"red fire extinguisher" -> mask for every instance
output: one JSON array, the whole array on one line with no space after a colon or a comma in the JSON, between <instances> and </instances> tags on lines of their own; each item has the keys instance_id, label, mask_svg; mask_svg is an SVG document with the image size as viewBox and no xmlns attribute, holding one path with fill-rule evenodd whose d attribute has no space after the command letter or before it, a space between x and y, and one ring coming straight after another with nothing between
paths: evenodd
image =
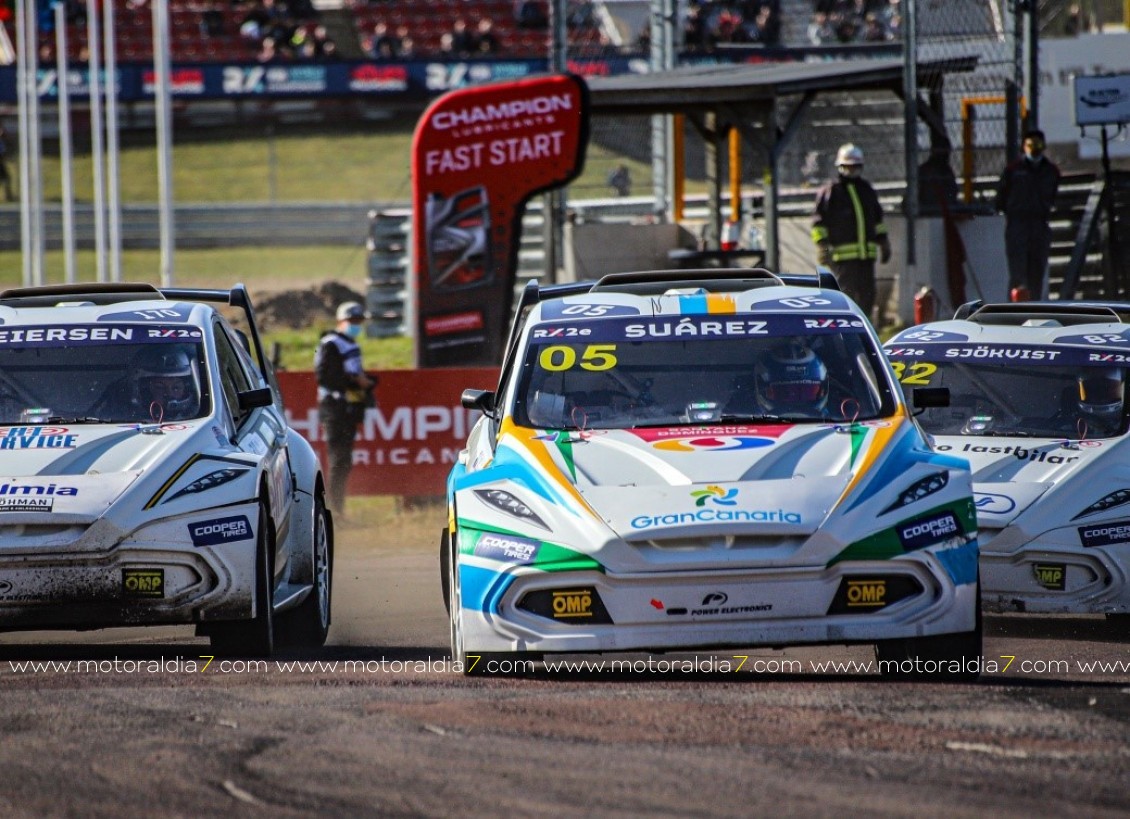
<instances>
[{"instance_id":1,"label":"red fire extinguisher","mask_svg":"<svg viewBox=\"0 0 1130 819\"><path fill-rule=\"evenodd\" d=\"M938 304L938 297L935 291L931 288L927 286L923 286L917 293L914 298L914 324L921 324L935 320L937 314Z\"/></svg>"},{"instance_id":2,"label":"red fire extinguisher","mask_svg":"<svg viewBox=\"0 0 1130 819\"><path fill-rule=\"evenodd\" d=\"M1029 301L1031 297L1028 289L1023 286L1016 286L1011 289L1010 294L1010 301L1015 302L1020 302Z\"/></svg>"}]
</instances>

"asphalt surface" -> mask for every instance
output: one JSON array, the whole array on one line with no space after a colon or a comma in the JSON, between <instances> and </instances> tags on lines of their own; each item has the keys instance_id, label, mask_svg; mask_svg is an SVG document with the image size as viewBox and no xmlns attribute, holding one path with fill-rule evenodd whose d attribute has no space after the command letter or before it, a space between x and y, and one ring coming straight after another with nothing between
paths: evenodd
<instances>
[{"instance_id":1,"label":"asphalt surface","mask_svg":"<svg viewBox=\"0 0 1130 819\"><path fill-rule=\"evenodd\" d=\"M331 644L318 654L286 654L261 664L208 662L208 644L183 628L0 635L0 815L6 816L542 816L684 816L835 815L861 811L870 816L1127 816L1130 812L1130 645L1126 627L1093 617L986 617L985 658L996 666L972 684L881 679L863 666L874 657L866 646L760 650L706 657L629 655L630 668L578 675L536 672L503 679L465 678L451 669L433 546L378 531L352 529L339 541Z\"/></svg>"}]
</instances>

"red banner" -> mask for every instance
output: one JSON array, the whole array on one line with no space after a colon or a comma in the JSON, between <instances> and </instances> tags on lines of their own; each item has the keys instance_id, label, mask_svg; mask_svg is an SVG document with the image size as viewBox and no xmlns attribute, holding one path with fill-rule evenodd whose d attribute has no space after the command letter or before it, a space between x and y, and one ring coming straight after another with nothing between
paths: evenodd
<instances>
[{"instance_id":1,"label":"red banner","mask_svg":"<svg viewBox=\"0 0 1130 819\"><path fill-rule=\"evenodd\" d=\"M526 201L535 193L564 185L580 173L588 138L587 85L575 75L553 75L539 78L483 85L454 91L439 98L421 117L414 135L412 164L414 229L413 256L416 296L416 360L419 367L490 365L501 360L507 322L511 317L522 217Z\"/></svg>"},{"instance_id":2,"label":"red banner","mask_svg":"<svg viewBox=\"0 0 1130 819\"><path fill-rule=\"evenodd\" d=\"M376 372L379 382L376 389L377 407L368 410L355 442L354 461L348 488L351 494L414 496L443 496L447 476L479 414L461 407L460 396L465 388L495 389L499 376L498 368L470 368L465 369L389 370ZM317 415L316 384L313 372L279 372L278 377L288 420L292 428L309 440L325 465L324 442Z\"/></svg>"}]
</instances>

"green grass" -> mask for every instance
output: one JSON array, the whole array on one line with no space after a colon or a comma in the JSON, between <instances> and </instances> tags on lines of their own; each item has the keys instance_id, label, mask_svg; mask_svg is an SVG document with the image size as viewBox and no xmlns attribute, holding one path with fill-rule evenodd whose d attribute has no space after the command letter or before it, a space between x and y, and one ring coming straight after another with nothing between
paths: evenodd
<instances>
[{"instance_id":1,"label":"green grass","mask_svg":"<svg viewBox=\"0 0 1130 819\"><path fill-rule=\"evenodd\" d=\"M408 116L362 127L289 125L229 128L178 132L174 127L172 157L172 194L176 202L208 203L225 202L321 202L408 203L411 199L411 146L415 121ZM155 133L123 131L119 156L120 199L123 203L156 202L159 198ZM579 198L607 196L606 174L613 165L622 161L629 165L635 193L650 191L651 166L616 154L595 143L590 143L582 175L571 185L571 195ZM71 174L77 201L93 201L92 163L88 145L81 142L86 135L77 129ZM44 141L42 163L44 199L60 202L61 176L57 142ZM19 173L16 161L9 160L13 174Z\"/></svg>"},{"instance_id":2,"label":"green grass","mask_svg":"<svg viewBox=\"0 0 1130 819\"><path fill-rule=\"evenodd\" d=\"M227 288L239 282L246 285L254 303L271 293L281 290L310 288L324 281L336 281L361 293L366 291L365 251L361 248L326 246L322 247L237 248L177 251L174 257L173 285L188 287ZM332 318L328 314L324 321L308 329L298 330L285 329L264 333L264 344L269 351L277 342L280 352L279 365L290 370L311 370L313 352L321 332L333 325ZM396 369L414 367L413 345L409 338L378 339L362 338L363 360L369 369ZM122 260L123 280L161 285L159 252L152 250L123 251ZM19 251L0 251L0 288L21 286L21 261ZM96 276L93 251L76 253L77 280L84 282L94 281ZM62 252L49 252L45 260L45 271L47 283L62 283L64 279Z\"/></svg>"}]
</instances>

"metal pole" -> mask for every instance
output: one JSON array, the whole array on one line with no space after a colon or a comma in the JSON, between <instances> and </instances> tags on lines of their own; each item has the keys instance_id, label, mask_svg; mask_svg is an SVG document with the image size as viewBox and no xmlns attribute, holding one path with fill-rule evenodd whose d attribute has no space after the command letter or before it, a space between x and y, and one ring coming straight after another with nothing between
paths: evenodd
<instances>
[{"instance_id":1,"label":"metal pole","mask_svg":"<svg viewBox=\"0 0 1130 819\"><path fill-rule=\"evenodd\" d=\"M106 77L105 81L106 115L106 155L107 159L106 174L108 186L108 223L109 277L111 281L118 282L122 280L121 258L121 211L119 181L119 130L117 100L118 77L116 56L114 3L106 0L103 4L104 18L103 22L104 50Z\"/></svg>"},{"instance_id":2,"label":"metal pole","mask_svg":"<svg viewBox=\"0 0 1130 819\"><path fill-rule=\"evenodd\" d=\"M42 169L41 160L42 150L38 79L38 30L34 4L29 4L29 12L26 18L27 34L31 63L28 77L29 89L28 105L29 151L29 176L27 181L30 191L30 203L34 216L31 222L32 276L33 285L45 284L44 260L45 254L45 223L42 181Z\"/></svg>"},{"instance_id":3,"label":"metal pole","mask_svg":"<svg viewBox=\"0 0 1130 819\"><path fill-rule=\"evenodd\" d=\"M564 193L561 189L555 189L546 193L543 199L543 230L545 253L545 275L548 282L556 282L563 255L564 215L565 204ZM566 0L553 0L550 7L551 14L550 69L552 73L564 73L567 68L567 27Z\"/></svg>"},{"instance_id":4,"label":"metal pole","mask_svg":"<svg viewBox=\"0 0 1130 819\"><path fill-rule=\"evenodd\" d=\"M670 192L669 171L671 164L671 148L673 140L670 117L665 114L656 114L651 117L651 162L652 166L653 212L658 221L668 222ZM674 18L674 0L651 0L649 29L650 35L649 70L654 73L664 71L673 64L673 37L670 28Z\"/></svg>"},{"instance_id":5,"label":"metal pole","mask_svg":"<svg viewBox=\"0 0 1130 819\"><path fill-rule=\"evenodd\" d=\"M91 149L93 192L93 215L96 279L99 283L108 281L106 259L105 192L104 175L103 122L101 96L101 51L99 18L97 0L87 0L87 24L89 59L88 64L89 86L88 90L91 118Z\"/></svg>"},{"instance_id":6,"label":"metal pole","mask_svg":"<svg viewBox=\"0 0 1130 819\"><path fill-rule=\"evenodd\" d=\"M172 123L171 118L170 92L169 17L167 0L154 0L152 5L153 27L153 47L156 84L159 202L160 242L160 272L162 285L168 287L174 284L174 241L173 184L171 158Z\"/></svg>"},{"instance_id":7,"label":"metal pole","mask_svg":"<svg viewBox=\"0 0 1130 819\"><path fill-rule=\"evenodd\" d=\"M67 53L66 18L66 8L63 3L54 7L56 37L57 95L58 121L60 136L60 160L62 199L62 217L64 264L64 281L69 284L76 282L75 267L74 211L74 194L72 174L72 150L70 124L69 75Z\"/></svg>"},{"instance_id":8,"label":"metal pole","mask_svg":"<svg viewBox=\"0 0 1130 819\"><path fill-rule=\"evenodd\" d=\"M1038 0L1028 0L1028 16L1026 34L1028 51L1026 92L1028 112L1027 129L1039 129L1039 21Z\"/></svg>"},{"instance_id":9,"label":"metal pole","mask_svg":"<svg viewBox=\"0 0 1130 819\"><path fill-rule=\"evenodd\" d=\"M29 168L30 150L29 95L34 92L34 83L30 84L32 89L29 93L29 77L32 73L33 53L34 49L30 48L27 27L28 16L35 13L34 0L17 0L16 8L17 60L17 87L20 190L21 216L21 240L22 284L29 287L32 283L32 269L31 222L34 217L30 203Z\"/></svg>"},{"instance_id":10,"label":"metal pole","mask_svg":"<svg viewBox=\"0 0 1130 819\"><path fill-rule=\"evenodd\" d=\"M906 224L906 284L915 285L916 247L916 237L915 222L917 214L918 198L917 169L918 165L917 152L917 66L916 53L917 49L916 12L917 0L908 0L905 10L904 43L904 143L906 186L906 195L904 201L904 212Z\"/></svg>"}]
</instances>

